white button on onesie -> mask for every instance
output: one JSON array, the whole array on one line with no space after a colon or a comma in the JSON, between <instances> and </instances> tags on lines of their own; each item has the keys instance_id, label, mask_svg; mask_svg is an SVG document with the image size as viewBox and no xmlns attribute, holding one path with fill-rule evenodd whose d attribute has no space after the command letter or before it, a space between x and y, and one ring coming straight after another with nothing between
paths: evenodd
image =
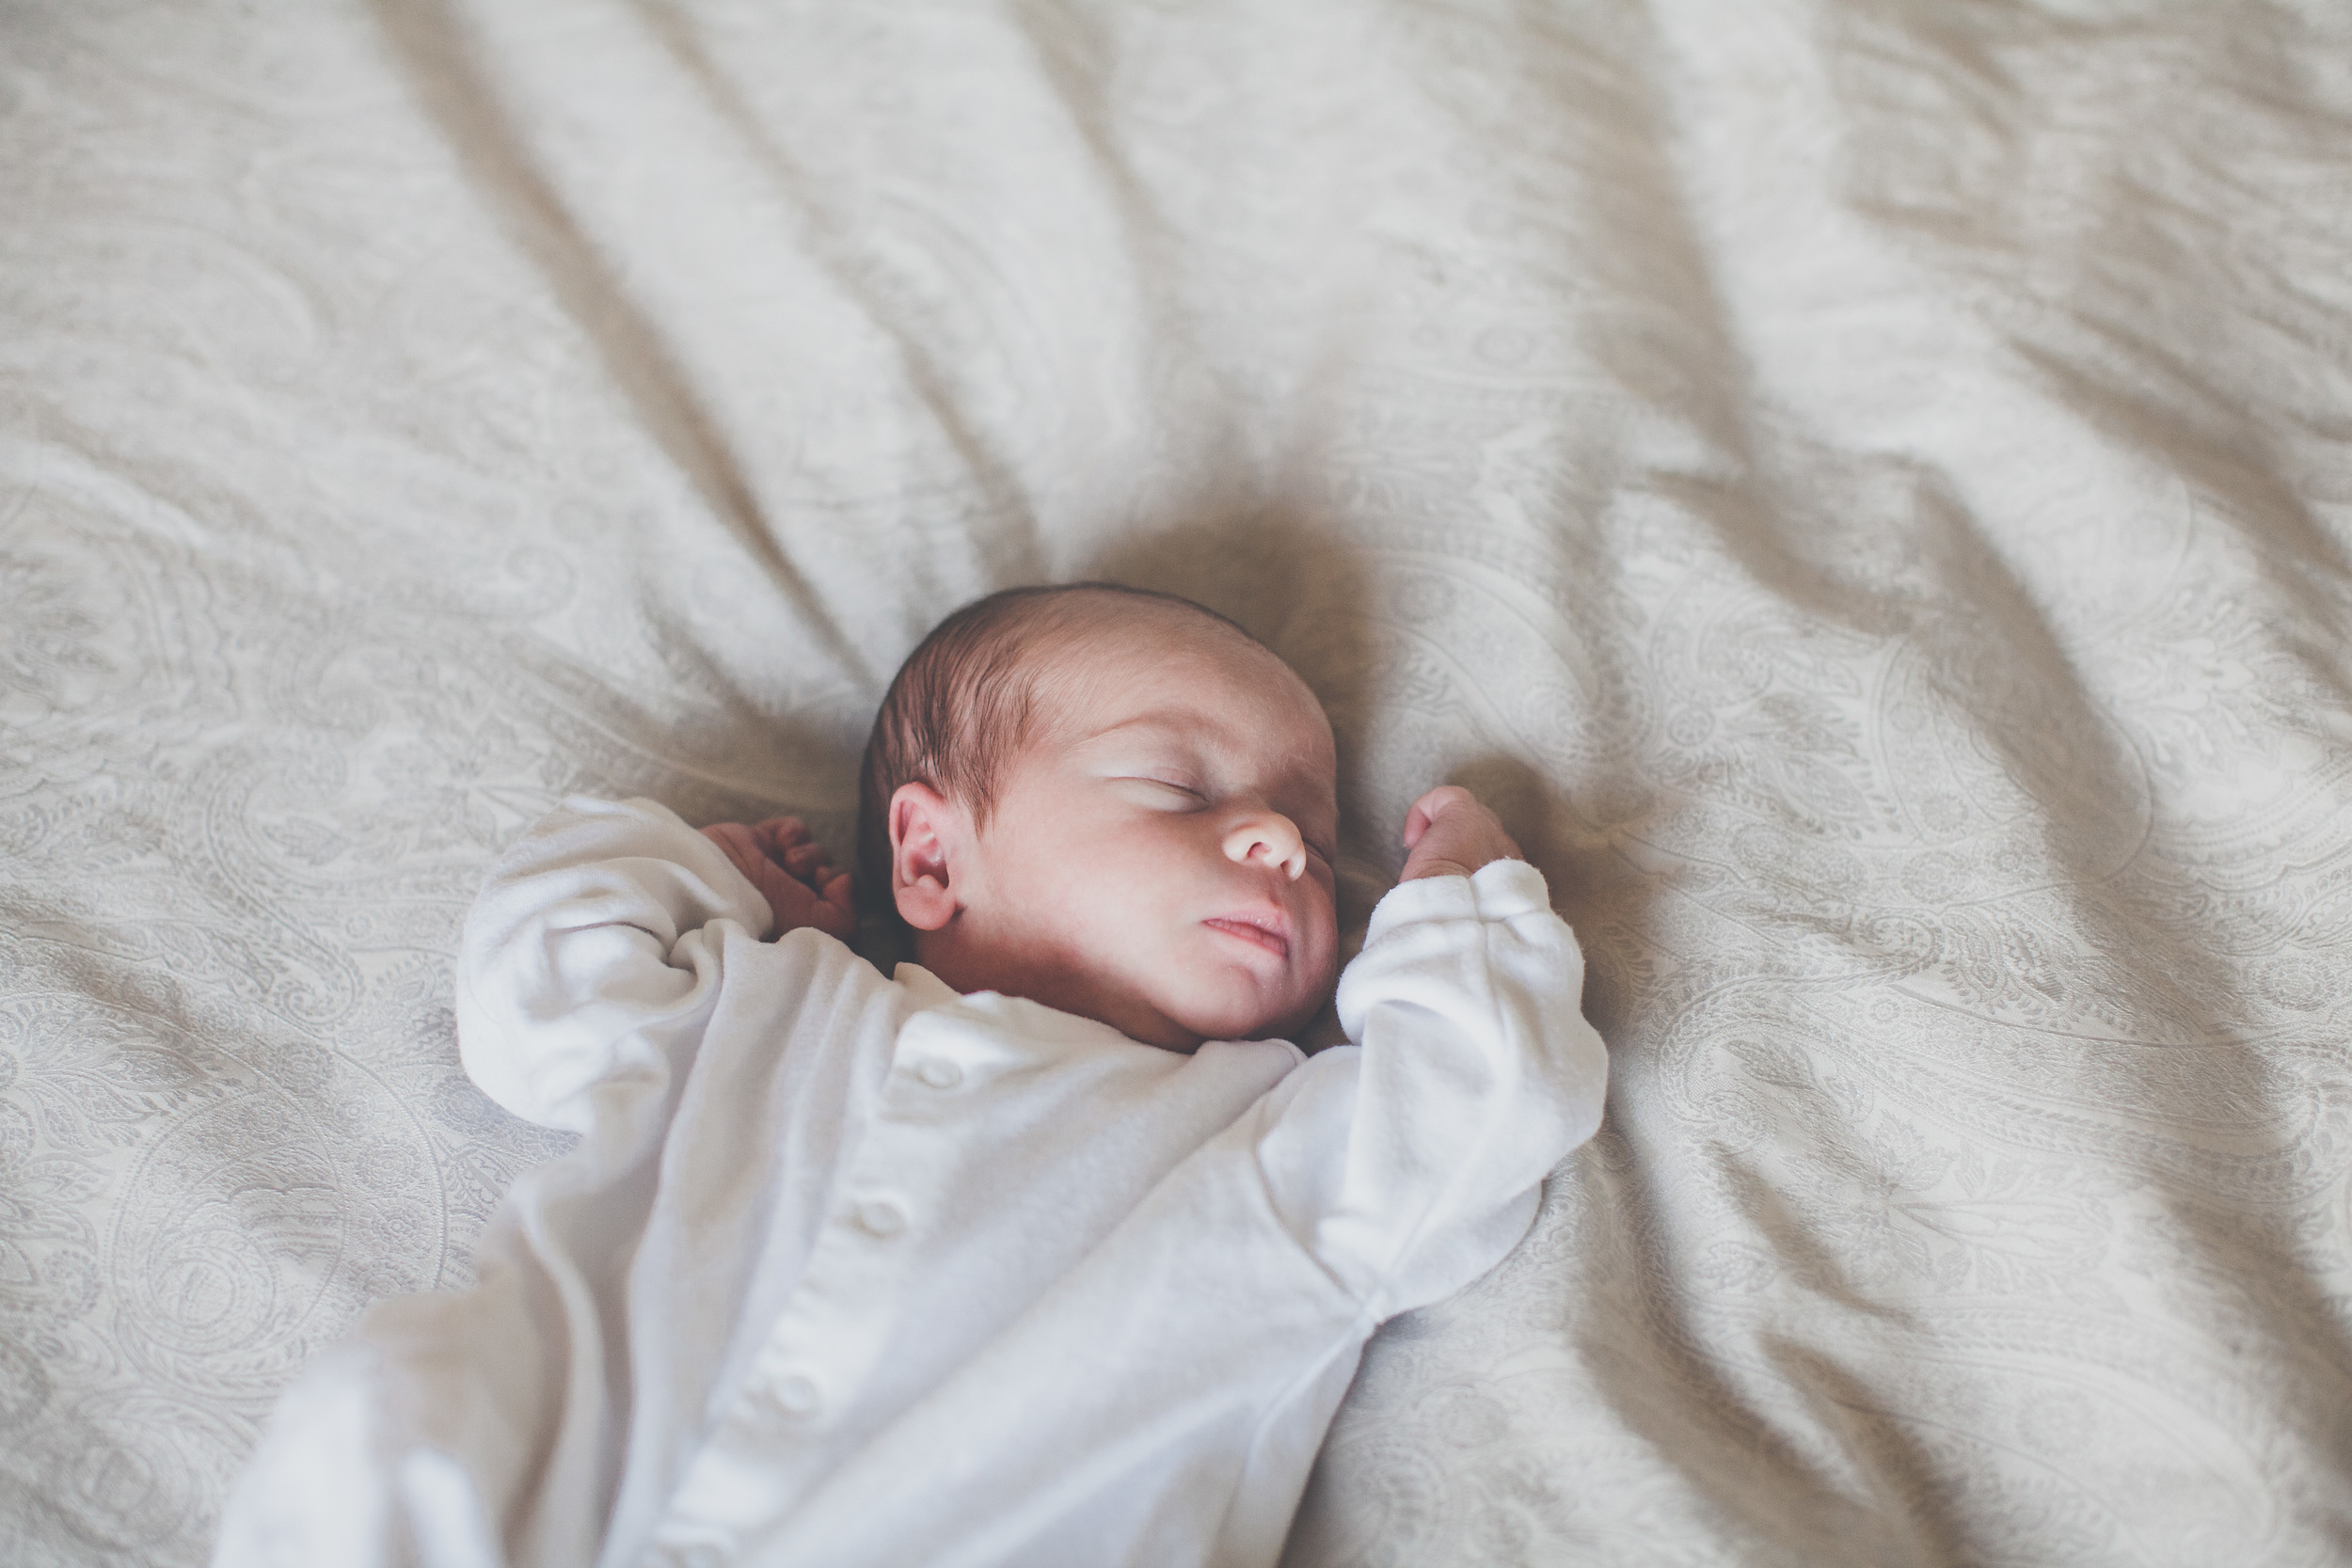
<instances>
[{"instance_id":1,"label":"white button on onesie","mask_svg":"<svg viewBox=\"0 0 2352 1568\"><path fill-rule=\"evenodd\" d=\"M1212 1042L1186 1057L1018 998L957 994L913 964L890 979L815 930L764 943L771 911L717 847L656 803L572 800L510 850L469 918L459 980L460 1049L475 1081L517 1115L584 1134L574 1152L521 1176L482 1242L473 1291L383 1302L290 1390L224 1516L217 1563L630 1565L651 1562L864 1565L1270 1565L1365 1338L1387 1317L1450 1293L1494 1264L1526 1230L1546 1172L1598 1125L1606 1056L1580 1011L1581 957L1533 868L1516 861L1403 885L1383 900L1338 995L1350 1045L1306 1059L1285 1041Z\"/></svg>"}]
</instances>

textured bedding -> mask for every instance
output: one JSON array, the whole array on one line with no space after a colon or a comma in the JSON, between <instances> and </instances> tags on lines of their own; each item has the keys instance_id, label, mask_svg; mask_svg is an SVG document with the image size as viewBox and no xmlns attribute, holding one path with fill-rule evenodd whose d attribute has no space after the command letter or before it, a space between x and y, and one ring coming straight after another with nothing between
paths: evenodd
<instances>
[{"instance_id":1,"label":"textured bedding","mask_svg":"<svg viewBox=\"0 0 2352 1568\"><path fill-rule=\"evenodd\" d=\"M1297 1564L2320 1564L2352 1560L2352 21L2331 5L1184 3L102 5L0 3L0 1542L25 1564L190 1564L277 1389L377 1295L463 1284L470 1241L511 1176L561 1145L494 1109L456 1067L448 969L464 907L497 847L567 790L658 796L692 818L795 810L847 852L857 745L896 661L946 609L997 585L1096 576L1186 592L1245 621L1315 686L1342 741L1349 913L1359 924L1399 861L1395 825L1429 783L1469 782L1502 810L1583 941L1614 1071L1604 1133L1555 1174L1538 1227L1494 1275L1379 1337L1333 1432L1291 1545Z\"/></svg>"}]
</instances>

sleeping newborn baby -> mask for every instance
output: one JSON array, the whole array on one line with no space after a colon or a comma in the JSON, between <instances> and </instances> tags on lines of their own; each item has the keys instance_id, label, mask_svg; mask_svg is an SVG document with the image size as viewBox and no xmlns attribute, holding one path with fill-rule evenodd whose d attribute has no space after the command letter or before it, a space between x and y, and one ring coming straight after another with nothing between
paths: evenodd
<instances>
[{"instance_id":1,"label":"sleeping newborn baby","mask_svg":"<svg viewBox=\"0 0 2352 1568\"><path fill-rule=\"evenodd\" d=\"M583 1134L574 1152L522 1175L483 1240L472 1291L383 1302L289 1391L226 1512L216 1561L315 1564L1258 1565L1275 1562L1317 1447L1374 1329L1478 1277L1526 1232L1547 1171L1598 1125L1606 1057L1580 1011L1581 955L1495 817L1460 788L1424 794L1403 825L1409 858L1336 989L1346 1045L1308 1057L1290 1042L1333 997L1335 764L1330 726L1297 675L1238 627L1180 598L1085 585L999 594L959 610L908 658L877 718L862 781L861 872L914 954L888 979L852 953L850 881L791 819L691 829L660 804L571 800L507 853L467 922L458 987L460 1050L475 1081L517 1115Z\"/></svg>"}]
</instances>

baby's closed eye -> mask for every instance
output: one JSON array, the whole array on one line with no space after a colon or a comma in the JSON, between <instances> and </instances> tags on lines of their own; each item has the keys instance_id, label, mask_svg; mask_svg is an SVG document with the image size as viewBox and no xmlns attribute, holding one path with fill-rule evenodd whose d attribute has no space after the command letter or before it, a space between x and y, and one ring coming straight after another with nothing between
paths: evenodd
<instances>
[{"instance_id":1,"label":"baby's closed eye","mask_svg":"<svg viewBox=\"0 0 2352 1568\"><path fill-rule=\"evenodd\" d=\"M1206 793L1197 785L1174 778L1139 774L1118 776L1111 782L1129 788L1131 792L1152 803L1173 809L1206 804Z\"/></svg>"}]
</instances>

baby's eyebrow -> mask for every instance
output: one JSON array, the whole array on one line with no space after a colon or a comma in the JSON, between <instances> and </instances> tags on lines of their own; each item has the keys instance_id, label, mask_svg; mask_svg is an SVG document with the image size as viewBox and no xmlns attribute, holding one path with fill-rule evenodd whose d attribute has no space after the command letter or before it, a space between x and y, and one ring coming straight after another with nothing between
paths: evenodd
<instances>
[{"instance_id":1,"label":"baby's eyebrow","mask_svg":"<svg viewBox=\"0 0 2352 1568\"><path fill-rule=\"evenodd\" d=\"M1127 731L1139 730L1154 732L1167 738L1190 742L1193 738L1183 726L1155 716L1144 715L1123 720L1078 736L1078 744L1089 744Z\"/></svg>"},{"instance_id":2,"label":"baby's eyebrow","mask_svg":"<svg viewBox=\"0 0 2352 1568\"><path fill-rule=\"evenodd\" d=\"M1104 727L1082 734L1078 738L1082 743L1099 739L1124 730L1146 727L1165 730L1168 726L1155 720L1145 718L1138 718L1120 721Z\"/></svg>"}]
</instances>

